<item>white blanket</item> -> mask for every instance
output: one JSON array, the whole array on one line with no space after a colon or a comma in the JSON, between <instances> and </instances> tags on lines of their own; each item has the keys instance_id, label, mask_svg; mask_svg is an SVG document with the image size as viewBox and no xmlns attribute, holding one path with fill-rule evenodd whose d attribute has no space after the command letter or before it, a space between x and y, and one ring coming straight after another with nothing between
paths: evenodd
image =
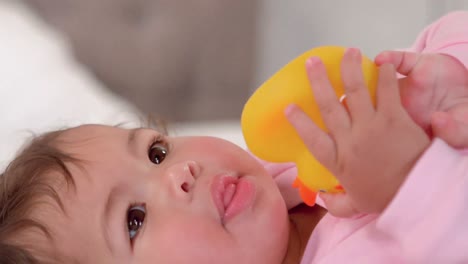
<instances>
[{"instance_id":1,"label":"white blanket","mask_svg":"<svg viewBox=\"0 0 468 264\"><path fill-rule=\"evenodd\" d=\"M72 56L70 46L65 38L53 30L36 16L32 11L18 1L0 1L0 144L0 172L21 146L32 134L87 123L96 123L114 125L124 122L139 126L141 114L131 104L112 94L84 67L76 62ZM244 146L238 121L230 121L202 123L176 124L173 130L174 134L181 135L191 134L219 136Z\"/></svg>"},{"instance_id":2,"label":"white blanket","mask_svg":"<svg viewBox=\"0 0 468 264\"><path fill-rule=\"evenodd\" d=\"M125 121L138 121L136 109L121 99L111 94L83 67L74 61L67 42L63 37L52 30L19 1L0 1L0 103L0 168L6 164L25 140L35 133L85 123L98 123L115 124Z\"/></svg>"}]
</instances>

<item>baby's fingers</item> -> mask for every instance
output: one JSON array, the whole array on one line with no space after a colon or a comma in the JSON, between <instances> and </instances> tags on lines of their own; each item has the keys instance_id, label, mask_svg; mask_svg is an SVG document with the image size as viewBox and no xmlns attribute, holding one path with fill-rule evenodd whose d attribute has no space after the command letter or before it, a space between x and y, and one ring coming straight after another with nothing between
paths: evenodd
<instances>
[{"instance_id":1,"label":"baby's fingers","mask_svg":"<svg viewBox=\"0 0 468 264\"><path fill-rule=\"evenodd\" d=\"M400 96L398 82L396 75L394 66L391 64L384 64L379 67L379 79L377 87L377 109L386 112L390 112L394 109L402 109L401 101Z\"/></svg>"},{"instance_id":2,"label":"baby's fingers","mask_svg":"<svg viewBox=\"0 0 468 264\"><path fill-rule=\"evenodd\" d=\"M308 149L320 163L327 167L331 164L329 163L334 160L336 155L334 142L327 133L320 128L296 105L290 105L285 109L285 114L288 120L295 129L304 143Z\"/></svg>"},{"instance_id":3,"label":"baby's fingers","mask_svg":"<svg viewBox=\"0 0 468 264\"><path fill-rule=\"evenodd\" d=\"M320 60L319 58L313 57L306 61L306 68L309 80L311 85L315 100L319 108L321 116L325 125L332 134L339 136L338 134L346 133L346 128L350 128L350 120L347 111L339 101L333 88L329 80L325 66Z\"/></svg>"},{"instance_id":4,"label":"baby's fingers","mask_svg":"<svg viewBox=\"0 0 468 264\"><path fill-rule=\"evenodd\" d=\"M327 193L320 193L319 196L323 201L327 210L331 214L336 217L350 217L359 214L359 211L354 207L350 198L346 193L333 194Z\"/></svg>"},{"instance_id":5,"label":"baby's fingers","mask_svg":"<svg viewBox=\"0 0 468 264\"><path fill-rule=\"evenodd\" d=\"M385 51L377 55L375 59L375 63L379 66L387 63L391 64L395 67L397 72L401 74L406 75L410 74L418 62L421 58L422 54L418 53L407 52L399 51Z\"/></svg>"},{"instance_id":6,"label":"baby's fingers","mask_svg":"<svg viewBox=\"0 0 468 264\"><path fill-rule=\"evenodd\" d=\"M354 48L351 48L346 50L345 54L344 54L341 66L341 73L346 96L346 101L350 115L352 120L367 120L374 112L374 108L367 88L365 83L361 65L362 57L360 51Z\"/></svg>"}]
</instances>

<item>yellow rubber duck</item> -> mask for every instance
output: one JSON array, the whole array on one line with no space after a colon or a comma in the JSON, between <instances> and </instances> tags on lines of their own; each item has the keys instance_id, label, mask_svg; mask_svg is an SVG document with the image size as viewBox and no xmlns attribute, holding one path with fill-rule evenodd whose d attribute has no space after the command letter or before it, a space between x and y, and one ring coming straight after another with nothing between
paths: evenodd
<instances>
[{"instance_id":1,"label":"yellow rubber duck","mask_svg":"<svg viewBox=\"0 0 468 264\"><path fill-rule=\"evenodd\" d=\"M325 65L329 79L334 88L338 98L344 98L344 93L340 70L340 65L346 48L335 46L324 46L315 48L304 53L287 64L257 89L244 106L241 119L242 130L247 146L252 153L263 160L271 162L294 162L297 167L298 173L294 186L298 188L303 201L310 206L314 206L317 192L326 192L335 193L344 191L336 178L314 158L296 132L287 120L284 113L285 108L290 104L297 104L321 128L326 130L313 95L306 72L305 63L308 58L315 56L320 58ZM363 55L362 66L364 78L372 98L375 104L375 93L377 81L377 66L368 58Z\"/></svg>"}]
</instances>

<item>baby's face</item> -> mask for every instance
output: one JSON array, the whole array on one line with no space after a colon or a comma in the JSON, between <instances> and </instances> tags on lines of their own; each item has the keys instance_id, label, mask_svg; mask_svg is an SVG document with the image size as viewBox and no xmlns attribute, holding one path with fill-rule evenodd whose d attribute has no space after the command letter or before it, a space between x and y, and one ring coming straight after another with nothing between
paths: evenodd
<instances>
[{"instance_id":1,"label":"baby's face","mask_svg":"<svg viewBox=\"0 0 468 264\"><path fill-rule=\"evenodd\" d=\"M76 192L72 190L60 192L68 216L47 219L47 224L52 228L60 251L77 258L85 263L280 263L285 252L288 235L287 212L282 198L273 180L249 154L235 145L220 139L208 137L166 137L153 130L145 129L129 130L112 127L88 125L76 128L64 133L62 139L67 141L62 148L85 162L82 167L71 165L71 170L76 186Z\"/></svg>"}]
</instances>

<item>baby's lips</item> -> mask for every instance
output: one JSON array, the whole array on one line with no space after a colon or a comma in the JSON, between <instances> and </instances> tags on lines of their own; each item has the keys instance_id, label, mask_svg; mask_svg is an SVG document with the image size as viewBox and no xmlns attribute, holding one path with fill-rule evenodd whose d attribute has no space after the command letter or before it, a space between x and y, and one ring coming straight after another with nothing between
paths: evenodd
<instances>
[{"instance_id":1,"label":"baby's lips","mask_svg":"<svg viewBox=\"0 0 468 264\"><path fill-rule=\"evenodd\" d=\"M235 191L228 204L225 204L225 208L224 221L227 222L244 211L248 208L254 203L256 195L256 188L254 183L247 178L240 178L236 185Z\"/></svg>"},{"instance_id":2,"label":"baby's lips","mask_svg":"<svg viewBox=\"0 0 468 264\"><path fill-rule=\"evenodd\" d=\"M249 178L226 176L221 176L215 177L211 185L211 195L215 206L218 212L220 219L224 224L248 208L254 203L256 195L256 189L255 184L248 179Z\"/></svg>"},{"instance_id":3,"label":"baby's lips","mask_svg":"<svg viewBox=\"0 0 468 264\"><path fill-rule=\"evenodd\" d=\"M224 195L225 189L226 191L226 186L237 181L234 177L226 176L218 176L213 179L213 181L211 185L211 196L219 214L221 220L223 220L225 212Z\"/></svg>"},{"instance_id":4,"label":"baby's lips","mask_svg":"<svg viewBox=\"0 0 468 264\"><path fill-rule=\"evenodd\" d=\"M236 177L227 175L223 175L219 176L215 176L213 181L211 185L211 193L212 199L219 214L221 220L224 222L226 217L228 213L229 206L233 201L237 192L237 189L240 179Z\"/></svg>"}]
</instances>

